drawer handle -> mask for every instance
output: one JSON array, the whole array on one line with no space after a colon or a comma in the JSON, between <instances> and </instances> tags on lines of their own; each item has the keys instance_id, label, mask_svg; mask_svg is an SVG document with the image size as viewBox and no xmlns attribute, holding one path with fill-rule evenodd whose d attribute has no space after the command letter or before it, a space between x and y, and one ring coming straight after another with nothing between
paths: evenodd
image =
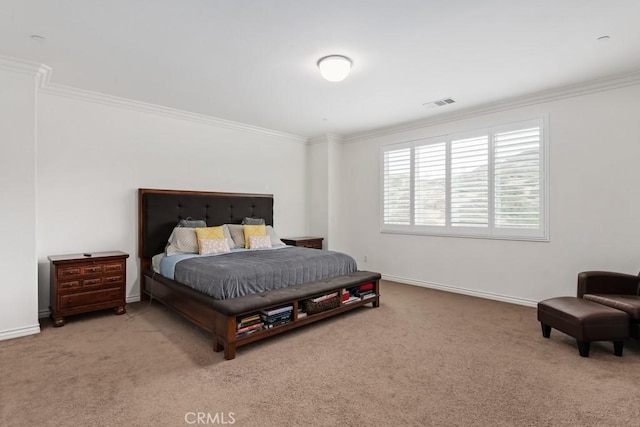
<instances>
[{"instance_id":1,"label":"drawer handle","mask_svg":"<svg viewBox=\"0 0 640 427\"><path fill-rule=\"evenodd\" d=\"M111 276L109 277L105 277L105 282L109 283L119 281L121 280L121 276Z\"/></svg>"}]
</instances>

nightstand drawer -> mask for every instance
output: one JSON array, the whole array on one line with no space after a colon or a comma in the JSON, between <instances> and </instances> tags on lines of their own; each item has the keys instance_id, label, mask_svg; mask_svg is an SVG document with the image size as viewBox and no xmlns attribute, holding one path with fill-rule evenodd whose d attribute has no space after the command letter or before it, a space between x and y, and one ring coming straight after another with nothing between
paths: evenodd
<instances>
[{"instance_id":1,"label":"nightstand drawer","mask_svg":"<svg viewBox=\"0 0 640 427\"><path fill-rule=\"evenodd\" d=\"M321 249L321 241L317 240L303 240L298 242L296 246L310 248Z\"/></svg>"},{"instance_id":2,"label":"nightstand drawer","mask_svg":"<svg viewBox=\"0 0 640 427\"><path fill-rule=\"evenodd\" d=\"M124 283L124 276L122 275L107 275L109 276L104 276L104 283L107 284L120 284Z\"/></svg>"},{"instance_id":3,"label":"nightstand drawer","mask_svg":"<svg viewBox=\"0 0 640 427\"><path fill-rule=\"evenodd\" d=\"M124 262L120 262L116 263L104 264L104 272L106 273L123 272L125 266Z\"/></svg>"},{"instance_id":4,"label":"nightstand drawer","mask_svg":"<svg viewBox=\"0 0 640 427\"><path fill-rule=\"evenodd\" d=\"M74 277L78 277L82 275L82 267L80 266L71 266L69 267L61 267L57 269L57 277L62 279L67 278Z\"/></svg>"},{"instance_id":5,"label":"nightstand drawer","mask_svg":"<svg viewBox=\"0 0 640 427\"><path fill-rule=\"evenodd\" d=\"M82 280L82 287L99 286L103 284L103 278L101 277L93 277L95 278L90 278Z\"/></svg>"},{"instance_id":6,"label":"nightstand drawer","mask_svg":"<svg viewBox=\"0 0 640 427\"><path fill-rule=\"evenodd\" d=\"M60 290L72 289L76 289L81 287L81 282L77 280L73 281L60 281L58 284Z\"/></svg>"},{"instance_id":7,"label":"nightstand drawer","mask_svg":"<svg viewBox=\"0 0 640 427\"><path fill-rule=\"evenodd\" d=\"M111 288L109 289L92 291L60 296L60 306L62 309L66 309L88 305L96 303L102 303L110 301L115 301L121 298L121 288Z\"/></svg>"},{"instance_id":8,"label":"nightstand drawer","mask_svg":"<svg viewBox=\"0 0 640 427\"><path fill-rule=\"evenodd\" d=\"M90 265L82 266L82 274L85 275L91 275L100 274L103 272L104 266L101 264L92 264Z\"/></svg>"}]
</instances>

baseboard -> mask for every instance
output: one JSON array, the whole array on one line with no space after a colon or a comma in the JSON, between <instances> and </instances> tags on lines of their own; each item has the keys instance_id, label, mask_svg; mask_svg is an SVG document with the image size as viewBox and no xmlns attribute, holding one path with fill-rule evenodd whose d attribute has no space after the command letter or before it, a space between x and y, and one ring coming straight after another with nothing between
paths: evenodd
<instances>
[{"instance_id":1,"label":"baseboard","mask_svg":"<svg viewBox=\"0 0 640 427\"><path fill-rule=\"evenodd\" d=\"M431 282L405 278L389 275L382 274L382 279L396 282L406 284L445 291L493 300L535 308L537 305L537 301L534 301L515 297L480 291L441 284Z\"/></svg>"},{"instance_id":2,"label":"baseboard","mask_svg":"<svg viewBox=\"0 0 640 427\"><path fill-rule=\"evenodd\" d=\"M126 298L126 303L131 303L138 302L142 299L140 299L140 295L131 295Z\"/></svg>"},{"instance_id":3,"label":"baseboard","mask_svg":"<svg viewBox=\"0 0 640 427\"><path fill-rule=\"evenodd\" d=\"M40 324L29 326L1 331L0 332L0 341L5 340L36 334L40 333Z\"/></svg>"}]
</instances>

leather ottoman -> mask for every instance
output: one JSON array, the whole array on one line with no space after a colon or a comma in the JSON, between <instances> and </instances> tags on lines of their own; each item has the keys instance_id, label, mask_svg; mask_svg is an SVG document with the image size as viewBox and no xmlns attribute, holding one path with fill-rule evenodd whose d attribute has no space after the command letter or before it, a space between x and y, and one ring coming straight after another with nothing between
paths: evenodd
<instances>
[{"instance_id":1,"label":"leather ottoman","mask_svg":"<svg viewBox=\"0 0 640 427\"><path fill-rule=\"evenodd\" d=\"M541 324L543 337L549 338L552 327L576 339L580 355L588 358L591 341L613 341L615 356L622 356L624 339L629 338L629 318L627 313L607 306L575 297L557 297L538 302L537 317Z\"/></svg>"}]
</instances>

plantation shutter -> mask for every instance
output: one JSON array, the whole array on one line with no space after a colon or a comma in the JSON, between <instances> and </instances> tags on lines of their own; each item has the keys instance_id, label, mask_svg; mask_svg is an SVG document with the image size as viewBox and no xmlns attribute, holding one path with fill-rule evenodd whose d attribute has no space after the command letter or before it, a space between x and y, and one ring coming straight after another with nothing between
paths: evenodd
<instances>
[{"instance_id":1,"label":"plantation shutter","mask_svg":"<svg viewBox=\"0 0 640 427\"><path fill-rule=\"evenodd\" d=\"M498 130L494 133L494 186L495 208L495 228L537 229L541 228L541 129L539 125L518 128L520 129Z\"/></svg>"},{"instance_id":2,"label":"plantation shutter","mask_svg":"<svg viewBox=\"0 0 640 427\"><path fill-rule=\"evenodd\" d=\"M384 166L383 198L384 202L383 209L383 218L384 224L407 225L411 225L411 148L405 148L396 150L385 151L383 162Z\"/></svg>"},{"instance_id":3,"label":"plantation shutter","mask_svg":"<svg viewBox=\"0 0 640 427\"><path fill-rule=\"evenodd\" d=\"M488 213L489 200L488 161L488 135L484 135L475 137L451 141L451 227L488 227L489 220Z\"/></svg>"},{"instance_id":4,"label":"plantation shutter","mask_svg":"<svg viewBox=\"0 0 640 427\"><path fill-rule=\"evenodd\" d=\"M446 142L441 142L428 145L419 146L415 148L415 152L414 169L415 169L414 196L415 204L414 211L415 225L438 226L446 226Z\"/></svg>"}]
</instances>

